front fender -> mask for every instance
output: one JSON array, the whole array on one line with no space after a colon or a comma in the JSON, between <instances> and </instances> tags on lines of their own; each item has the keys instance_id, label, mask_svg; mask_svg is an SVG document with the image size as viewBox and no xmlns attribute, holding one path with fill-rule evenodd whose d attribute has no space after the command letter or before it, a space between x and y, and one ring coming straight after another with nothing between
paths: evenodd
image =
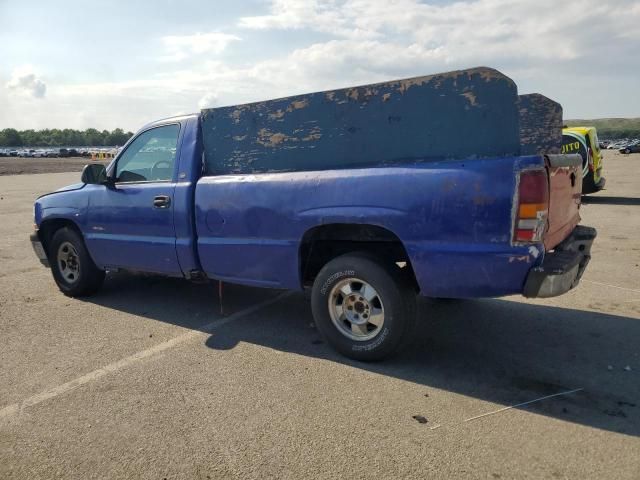
<instances>
[{"instance_id":1,"label":"front fender","mask_svg":"<svg viewBox=\"0 0 640 480\"><path fill-rule=\"evenodd\" d=\"M67 220L72 222L80 228L83 223L84 217L84 212L82 209L71 207L55 207L39 209L36 206L36 225L40 228L43 223L54 220Z\"/></svg>"}]
</instances>

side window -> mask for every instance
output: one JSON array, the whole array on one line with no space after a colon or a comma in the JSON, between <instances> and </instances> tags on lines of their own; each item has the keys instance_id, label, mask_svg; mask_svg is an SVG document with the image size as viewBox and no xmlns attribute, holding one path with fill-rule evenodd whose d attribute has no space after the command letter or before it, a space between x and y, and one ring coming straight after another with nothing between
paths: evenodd
<instances>
[{"instance_id":1,"label":"side window","mask_svg":"<svg viewBox=\"0 0 640 480\"><path fill-rule=\"evenodd\" d=\"M116 182L164 181L171 180L174 168L177 143L180 127L175 124L150 129L139 135L127 148L118 159L116 167Z\"/></svg>"}]
</instances>

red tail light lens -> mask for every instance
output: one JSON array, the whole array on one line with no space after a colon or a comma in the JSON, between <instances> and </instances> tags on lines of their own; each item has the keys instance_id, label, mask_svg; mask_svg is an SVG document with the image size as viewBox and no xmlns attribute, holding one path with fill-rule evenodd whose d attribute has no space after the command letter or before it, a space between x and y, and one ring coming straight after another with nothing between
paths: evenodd
<instances>
[{"instance_id":1,"label":"red tail light lens","mask_svg":"<svg viewBox=\"0 0 640 480\"><path fill-rule=\"evenodd\" d=\"M547 223L549 199L549 186L547 172L546 170L531 170L521 172L518 185L518 203L515 217L514 234L514 241L521 243L533 243L541 241L545 231Z\"/></svg>"}]
</instances>

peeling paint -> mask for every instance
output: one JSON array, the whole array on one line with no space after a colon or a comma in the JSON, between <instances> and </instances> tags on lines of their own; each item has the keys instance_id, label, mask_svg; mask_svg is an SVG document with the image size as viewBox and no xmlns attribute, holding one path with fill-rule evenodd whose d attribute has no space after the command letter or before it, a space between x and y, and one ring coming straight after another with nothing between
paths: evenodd
<instances>
[{"instance_id":1,"label":"peeling paint","mask_svg":"<svg viewBox=\"0 0 640 480\"><path fill-rule=\"evenodd\" d=\"M526 155L552 154L560 153L562 142L562 134L563 118L562 107L557 103L538 93L518 96L521 154Z\"/></svg>"},{"instance_id":2,"label":"peeling paint","mask_svg":"<svg viewBox=\"0 0 640 480\"><path fill-rule=\"evenodd\" d=\"M353 100L357 101L359 97L359 89L357 88L352 88L354 89L349 89L346 94L347 97Z\"/></svg>"},{"instance_id":3,"label":"peeling paint","mask_svg":"<svg viewBox=\"0 0 640 480\"><path fill-rule=\"evenodd\" d=\"M203 137L208 168L215 173L230 172L292 171L325 169L359 165L384 165L410 161L421 162L439 159L474 159L492 156L518 155L520 151L518 120L517 90L510 88L511 80L494 70L482 68L472 69L392 81L227 107L203 110ZM480 206L496 203L491 193L477 191L469 195ZM447 127L446 118L458 118L455 130ZM461 142L458 132L461 128L470 133ZM491 133L498 129L502 132L499 139L493 138Z\"/></svg>"},{"instance_id":4,"label":"peeling paint","mask_svg":"<svg viewBox=\"0 0 640 480\"><path fill-rule=\"evenodd\" d=\"M300 109L306 108L309 104L309 100L305 98L306 99L300 100L292 101L288 108L287 107L287 112L291 112L295 110Z\"/></svg>"},{"instance_id":5,"label":"peeling paint","mask_svg":"<svg viewBox=\"0 0 640 480\"><path fill-rule=\"evenodd\" d=\"M309 134L301 139L305 142L311 141L318 140L322 137L321 130L320 128L316 126L316 127L312 128Z\"/></svg>"},{"instance_id":6,"label":"peeling paint","mask_svg":"<svg viewBox=\"0 0 640 480\"><path fill-rule=\"evenodd\" d=\"M419 86L429 82L433 77L417 77L413 78L399 81L397 91L403 94L413 86Z\"/></svg>"},{"instance_id":7,"label":"peeling paint","mask_svg":"<svg viewBox=\"0 0 640 480\"><path fill-rule=\"evenodd\" d=\"M273 133L266 129L264 127L258 131L258 136L257 143L269 147L275 147L279 145L284 142L287 138L286 134L280 133Z\"/></svg>"},{"instance_id":8,"label":"peeling paint","mask_svg":"<svg viewBox=\"0 0 640 480\"><path fill-rule=\"evenodd\" d=\"M478 104L476 96L473 92L469 91L460 94L466 98L471 106L478 106Z\"/></svg>"},{"instance_id":9,"label":"peeling paint","mask_svg":"<svg viewBox=\"0 0 640 480\"><path fill-rule=\"evenodd\" d=\"M275 112L269 114L268 117L273 120L280 119L283 117L284 117L285 113L283 110L280 109Z\"/></svg>"},{"instance_id":10,"label":"peeling paint","mask_svg":"<svg viewBox=\"0 0 640 480\"><path fill-rule=\"evenodd\" d=\"M539 249L535 246L530 246L529 249L529 254L535 259L536 257L537 259L540 254L540 253Z\"/></svg>"}]
</instances>

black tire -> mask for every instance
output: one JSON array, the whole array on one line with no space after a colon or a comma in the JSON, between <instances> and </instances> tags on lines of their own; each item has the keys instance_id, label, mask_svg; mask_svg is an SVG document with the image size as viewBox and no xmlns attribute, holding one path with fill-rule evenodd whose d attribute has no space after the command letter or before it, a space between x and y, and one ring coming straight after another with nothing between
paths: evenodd
<instances>
[{"instance_id":1,"label":"black tire","mask_svg":"<svg viewBox=\"0 0 640 480\"><path fill-rule=\"evenodd\" d=\"M365 253L351 253L336 258L327 263L321 270L314 281L311 300L313 316L318 330L331 346L347 357L361 361L375 361L391 356L410 340L415 324L416 314L416 294L410 283L395 265L385 265L375 258ZM358 308L358 297L362 301L357 289L353 294L346 295L334 290L346 282L357 287L358 282L353 280L361 280L373 288L377 295L370 304L365 301L365 311L361 318L366 317L366 313L375 311L375 302L382 306L383 322L379 327L368 323L364 326L365 332L360 339L349 338L349 334L356 335L347 326L352 324L347 320L333 320L331 312L334 307L329 301L346 302L341 304L343 308L349 298L356 297L352 315ZM369 339L366 335L375 335Z\"/></svg>"},{"instance_id":2,"label":"black tire","mask_svg":"<svg viewBox=\"0 0 640 480\"><path fill-rule=\"evenodd\" d=\"M81 235L71 228L65 227L55 232L49 246L48 255L54 279L59 288L65 295L73 297L90 295L98 291L102 286L105 276L105 272L97 267L89 255ZM62 255L66 252L60 252L61 248L67 252L72 251L74 268L71 274L62 269L67 263L59 261L59 254ZM73 249L69 250L71 245Z\"/></svg>"},{"instance_id":3,"label":"black tire","mask_svg":"<svg viewBox=\"0 0 640 480\"><path fill-rule=\"evenodd\" d=\"M582 194L588 194L597 192L598 190L595 183L594 176L594 171L589 171L586 176L583 177Z\"/></svg>"}]
</instances>

